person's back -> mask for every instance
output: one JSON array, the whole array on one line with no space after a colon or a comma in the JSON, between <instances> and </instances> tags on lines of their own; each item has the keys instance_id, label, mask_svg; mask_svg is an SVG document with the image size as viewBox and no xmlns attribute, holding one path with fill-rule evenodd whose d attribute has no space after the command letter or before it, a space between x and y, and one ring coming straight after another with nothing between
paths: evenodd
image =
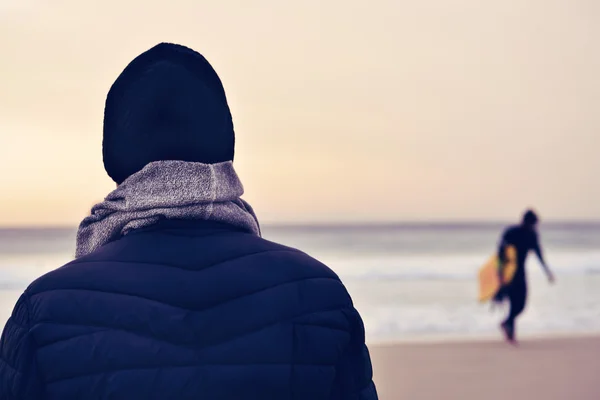
<instances>
[{"instance_id":1,"label":"person's back","mask_svg":"<svg viewBox=\"0 0 600 400\"><path fill-rule=\"evenodd\" d=\"M164 154L152 150L119 159L113 139L108 137L110 94L105 119L104 158L107 171L119 185L79 226L76 260L34 281L20 298L4 330L0 347L0 399L216 399L377 400L362 321L341 281L329 268L298 250L264 240L251 207L239 198L243 190L231 165L233 139L227 136L225 145L210 140L201 147L231 148L231 153L221 151L205 165L206 153L197 160L173 156L174 148L167 148L167 161L160 161ZM153 68L166 53L183 52L189 57L202 57L187 49L170 45L160 45L140 57ZM208 117L228 114L209 109ZM183 141L186 152L193 147L193 141ZM124 90L115 101L121 101L128 95ZM216 85L207 83L212 97ZM123 113L131 120L131 106ZM213 119L217 129L222 118ZM156 141L164 148L169 141ZM142 68L141 77L147 77L147 70ZM136 126L129 119L124 126Z\"/></svg>"},{"instance_id":2,"label":"person's back","mask_svg":"<svg viewBox=\"0 0 600 400\"><path fill-rule=\"evenodd\" d=\"M517 252L517 268L514 279L525 279L526 275L525 264L527 258L530 251L535 251L539 248L537 232L521 224L512 226L506 229L502 236L502 242L500 248L501 257L505 246L510 245L514 246Z\"/></svg>"}]
</instances>

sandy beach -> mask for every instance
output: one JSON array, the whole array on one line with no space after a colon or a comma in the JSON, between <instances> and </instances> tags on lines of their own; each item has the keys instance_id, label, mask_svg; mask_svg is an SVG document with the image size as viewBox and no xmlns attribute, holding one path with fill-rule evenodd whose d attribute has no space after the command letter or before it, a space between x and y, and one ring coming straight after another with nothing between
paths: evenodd
<instances>
[{"instance_id":1,"label":"sandy beach","mask_svg":"<svg viewBox=\"0 0 600 400\"><path fill-rule=\"evenodd\" d=\"M499 340L495 341L400 344L371 347L375 378L380 398L384 400L428 399L471 400L600 400L600 337L581 338L566 338L523 340L518 347L512 347Z\"/></svg>"}]
</instances>

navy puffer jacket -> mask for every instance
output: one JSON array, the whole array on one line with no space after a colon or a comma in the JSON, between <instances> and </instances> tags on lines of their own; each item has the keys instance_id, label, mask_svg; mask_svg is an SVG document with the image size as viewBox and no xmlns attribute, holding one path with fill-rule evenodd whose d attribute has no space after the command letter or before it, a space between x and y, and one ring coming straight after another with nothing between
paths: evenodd
<instances>
[{"instance_id":1,"label":"navy puffer jacket","mask_svg":"<svg viewBox=\"0 0 600 400\"><path fill-rule=\"evenodd\" d=\"M5 327L0 347L0 400L45 399L127 399L183 399L372 400L377 398L362 322L344 286L330 269L300 251L273 243L223 224L195 221L163 221L149 228L138 230L38 279L22 295Z\"/></svg>"}]
</instances>

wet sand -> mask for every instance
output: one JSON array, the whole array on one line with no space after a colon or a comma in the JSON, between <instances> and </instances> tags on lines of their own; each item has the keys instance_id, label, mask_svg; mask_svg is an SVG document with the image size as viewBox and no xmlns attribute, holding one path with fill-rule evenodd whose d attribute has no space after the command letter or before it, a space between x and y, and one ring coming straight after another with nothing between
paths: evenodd
<instances>
[{"instance_id":1,"label":"wet sand","mask_svg":"<svg viewBox=\"0 0 600 400\"><path fill-rule=\"evenodd\" d=\"M600 337L585 337L587 338L523 340L518 347L513 347L499 340L495 341L402 344L378 346L371 346L375 380L381 400L445 399L451 400L600 400Z\"/></svg>"}]
</instances>

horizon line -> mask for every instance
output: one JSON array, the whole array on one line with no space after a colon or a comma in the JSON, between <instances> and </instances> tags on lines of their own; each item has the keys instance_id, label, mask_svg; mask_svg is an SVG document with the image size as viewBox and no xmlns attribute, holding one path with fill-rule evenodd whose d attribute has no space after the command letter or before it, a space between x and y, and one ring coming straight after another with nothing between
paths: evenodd
<instances>
[{"instance_id":1,"label":"horizon line","mask_svg":"<svg viewBox=\"0 0 600 400\"><path fill-rule=\"evenodd\" d=\"M438 219L424 220L399 220L389 221L369 220L359 221L355 220L339 221L290 221L286 222L276 221L269 221L261 223L261 227L280 228L346 228L369 227L454 227L466 226L490 226L518 224L518 219L512 221L496 219ZM0 230L74 230L78 228L78 224L70 225L51 224L45 225L24 224L22 225L0 225ZM577 219L562 219L542 220L541 226L548 225L553 226L566 225L593 226L600 225L600 219Z\"/></svg>"}]
</instances>

